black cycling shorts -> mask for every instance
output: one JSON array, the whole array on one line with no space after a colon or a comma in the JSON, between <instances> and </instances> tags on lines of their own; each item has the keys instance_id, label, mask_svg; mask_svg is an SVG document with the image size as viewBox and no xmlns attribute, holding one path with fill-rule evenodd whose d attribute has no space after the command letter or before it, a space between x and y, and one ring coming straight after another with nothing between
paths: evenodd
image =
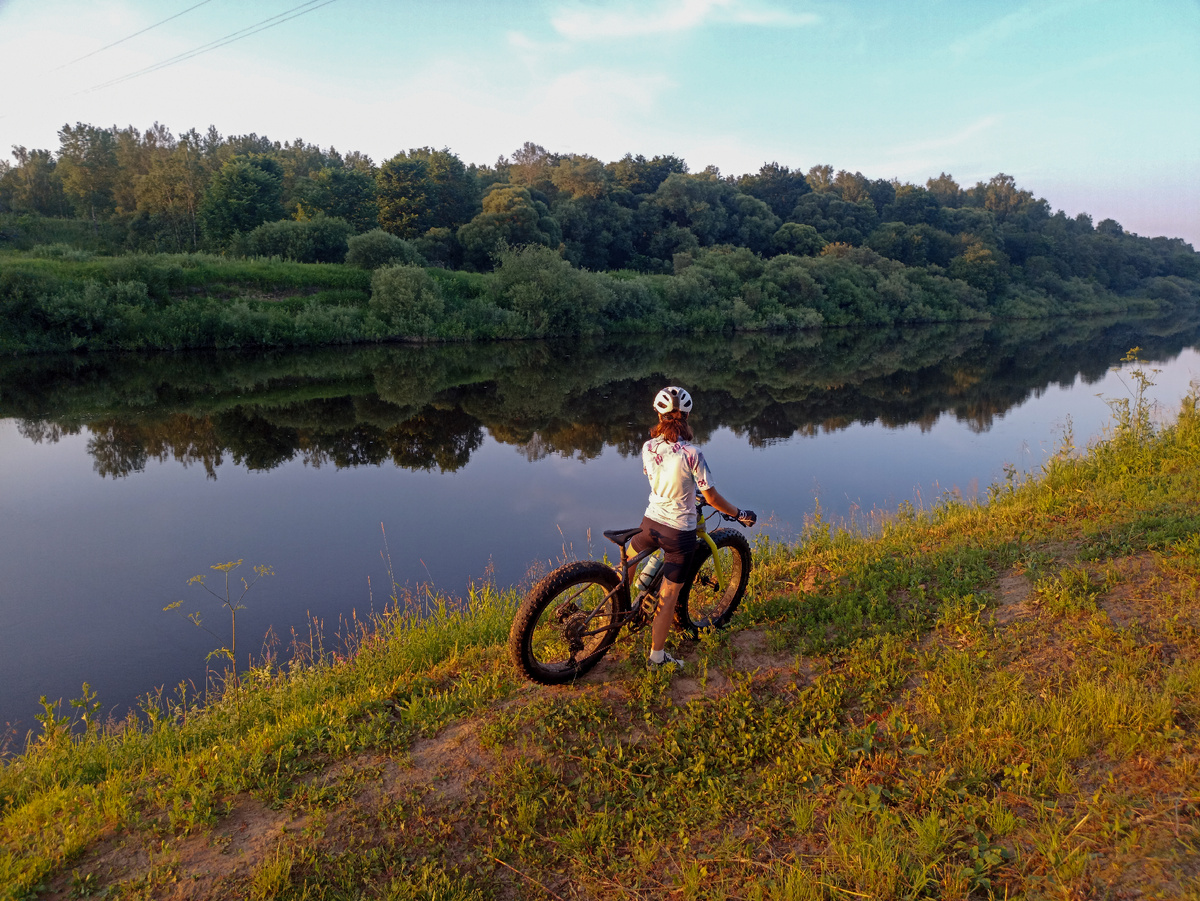
<instances>
[{"instance_id":1,"label":"black cycling shorts","mask_svg":"<svg viewBox=\"0 0 1200 901\"><path fill-rule=\"evenodd\" d=\"M665 558L662 572L665 579L677 583L683 583L686 563L698 545L698 536L695 529L682 531L671 528L645 517L641 525L642 531L632 539L631 545L636 553L652 548L663 548Z\"/></svg>"}]
</instances>

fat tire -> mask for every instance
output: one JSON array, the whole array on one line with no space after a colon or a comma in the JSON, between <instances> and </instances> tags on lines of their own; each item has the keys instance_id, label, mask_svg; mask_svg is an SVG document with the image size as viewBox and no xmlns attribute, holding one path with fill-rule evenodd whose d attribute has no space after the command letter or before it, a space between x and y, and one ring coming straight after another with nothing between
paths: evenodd
<instances>
[{"instance_id":1,"label":"fat tire","mask_svg":"<svg viewBox=\"0 0 1200 901\"><path fill-rule=\"evenodd\" d=\"M566 623L558 620L586 612L575 602L586 598L593 606L620 585L620 578L611 567L596 561L580 561L559 567L542 579L526 597L519 607L510 630L508 645L510 655L518 670L530 681L546 685L562 684L575 680L590 670L604 656L621 628L617 616L628 609L627 591L617 591L609 600L605 609L585 627L589 630L603 628L605 616L610 624L606 630L585 638L588 642L581 651L572 652L565 634ZM556 609L567 603L576 604L576 612L562 612Z\"/></svg>"},{"instance_id":2,"label":"fat tire","mask_svg":"<svg viewBox=\"0 0 1200 901\"><path fill-rule=\"evenodd\" d=\"M704 539L691 559L684 581L685 590L681 594L676 610L676 622L678 627L693 638L697 638L700 632L710 629L721 629L727 625L738 607L747 587L752 561L750 545L742 533L731 529L718 529L709 534L720 552L727 582L724 591L717 593L713 573L712 550Z\"/></svg>"}]
</instances>

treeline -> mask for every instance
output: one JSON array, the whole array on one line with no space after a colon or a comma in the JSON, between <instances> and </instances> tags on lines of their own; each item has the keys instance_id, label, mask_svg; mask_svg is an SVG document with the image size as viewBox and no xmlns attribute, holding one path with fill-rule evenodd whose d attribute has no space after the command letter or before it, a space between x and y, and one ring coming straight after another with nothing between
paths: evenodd
<instances>
[{"instance_id":1,"label":"treeline","mask_svg":"<svg viewBox=\"0 0 1200 901\"><path fill-rule=\"evenodd\" d=\"M1200 301L1200 256L1181 239L1138 237L1107 218L1095 226L1086 214L1068 218L1003 174L965 189L944 173L919 187L818 165L803 173L771 162L753 174L723 177L714 167L694 174L678 156L629 156L607 164L587 155L552 153L532 143L489 166L466 165L450 150L412 149L377 166L368 156L250 135L223 138L215 129L174 136L167 128L100 128L82 124L62 128L58 151L14 148L14 163L0 163L0 246L77 260L81 253L219 254L226 258L275 258L303 263L346 263L363 270L407 269L377 282L355 328L341 329L348 341L402 335L442 338L520 336L596 332L646 325L677 329L749 329L1039 316L1117 310L1135 303L1171 307ZM440 278L438 271L489 274L487 286Z\"/></svg>"}]
</instances>

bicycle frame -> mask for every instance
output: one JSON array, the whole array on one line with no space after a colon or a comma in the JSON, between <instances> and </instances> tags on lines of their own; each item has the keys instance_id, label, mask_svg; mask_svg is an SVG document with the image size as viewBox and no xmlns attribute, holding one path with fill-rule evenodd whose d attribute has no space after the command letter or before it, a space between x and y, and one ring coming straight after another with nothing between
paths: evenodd
<instances>
[{"instance_id":1,"label":"bicycle frame","mask_svg":"<svg viewBox=\"0 0 1200 901\"><path fill-rule=\"evenodd\" d=\"M711 551L718 588L724 591L727 585L727 578L722 569L720 555L716 544L709 534L707 528L707 518L720 512L715 510L706 517L702 511L707 505L698 494L697 517L697 534L708 546ZM630 589L632 585L629 575L630 571L659 549L651 548L632 557L628 556L629 543L621 544L621 560L619 572L621 583L616 590L623 588ZM640 610L640 605L645 598L656 593L662 582L662 577L660 573L636 598L630 597L630 615L636 615ZM606 602L611 595L605 598Z\"/></svg>"},{"instance_id":2,"label":"bicycle frame","mask_svg":"<svg viewBox=\"0 0 1200 901\"><path fill-rule=\"evenodd\" d=\"M629 600L628 606L617 618L601 627L580 633L579 637L590 637L604 632L613 627L624 628L637 621L643 612L642 606L647 598L656 596L663 579L661 572L634 598L630 593L632 583L629 572L659 549L651 548L631 556L629 552L630 540L621 544L621 562L616 569L620 579L618 585L604 596L601 600L588 614L590 619L618 593L625 592ZM707 517L702 512L702 508L707 505L699 501L697 511L697 533L708 545L711 551L718 586L723 592L728 582L722 570L720 556L716 544L708 533L706 521ZM644 618L637 625L644 625L649 621ZM720 512L714 510L710 516Z\"/></svg>"}]
</instances>

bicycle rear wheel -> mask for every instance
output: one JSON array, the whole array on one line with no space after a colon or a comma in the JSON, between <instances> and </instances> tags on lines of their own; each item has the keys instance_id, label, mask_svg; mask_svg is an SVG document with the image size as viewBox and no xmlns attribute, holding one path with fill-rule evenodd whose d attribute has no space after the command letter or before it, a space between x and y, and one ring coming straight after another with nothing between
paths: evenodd
<instances>
[{"instance_id":1,"label":"bicycle rear wheel","mask_svg":"<svg viewBox=\"0 0 1200 901\"><path fill-rule=\"evenodd\" d=\"M618 574L601 562L582 561L559 567L540 581L522 603L511 627L508 645L514 664L531 681L548 685L569 682L586 673L604 656L620 629L619 614L626 608Z\"/></svg>"},{"instance_id":2,"label":"bicycle rear wheel","mask_svg":"<svg viewBox=\"0 0 1200 901\"><path fill-rule=\"evenodd\" d=\"M711 548L703 539L693 556L685 583L685 590L681 595L676 610L677 625L694 638L703 630L721 628L728 624L743 596L747 585L751 567L751 550L747 540L738 530L718 529L709 534L718 549L715 560ZM721 581L717 577L718 561Z\"/></svg>"}]
</instances>

